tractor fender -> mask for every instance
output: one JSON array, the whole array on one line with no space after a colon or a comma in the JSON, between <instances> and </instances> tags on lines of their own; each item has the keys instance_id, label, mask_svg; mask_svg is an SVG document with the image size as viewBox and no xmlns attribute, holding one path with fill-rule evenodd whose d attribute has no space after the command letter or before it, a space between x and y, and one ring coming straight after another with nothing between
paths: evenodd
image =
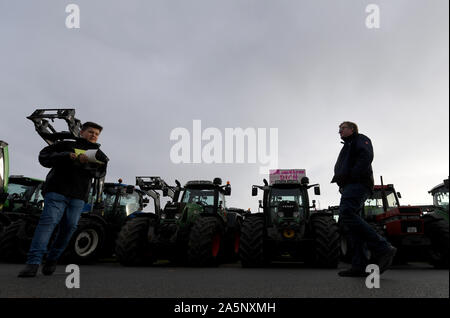
<instances>
[{"instance_id":1,"label":"tractor fender","mask_svg":"<svg viewBox=\"0 0 450 318\"><path fill-rule=\"evenodd\" d=\"M224 219L218 214L214 213L215 214L209 213L200 213L199 216L202 217L213 217L217 218L220 222L220 223L225 230L226 227L226 223Z\"/></svg>"},{"instance_id":2,"label":"tractor fender","mask_svg":"<svg viewBox=\"0 0 450 318\"><path fill-rule=\"evenodd\" d=\"M426 219L429 218L430 218L434 220L444 220L444 218L441 214L434 212L429 212L431 213L426 213L422 218Z\"/></svg>"},{"instance_id":3,"label":"tractor fender","mask_svg":"<svg viewBox=\"0 0 450 318\"><path fill-rule=\"evenodd\" d=\"M101 216L96 214L86 213L82 213L81 216L81 218L89 218L97 221L101 223L102 225L107 226L107 221Z\"/></svg>"}]
</instances>

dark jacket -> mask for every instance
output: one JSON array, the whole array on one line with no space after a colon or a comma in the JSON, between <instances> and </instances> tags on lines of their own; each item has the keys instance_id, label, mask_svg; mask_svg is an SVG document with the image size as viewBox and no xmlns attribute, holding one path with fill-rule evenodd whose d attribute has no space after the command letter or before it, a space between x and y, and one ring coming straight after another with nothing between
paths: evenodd
<instances>
[{"instance_id":1,"label":"dark jacket","mask_svg":"<svg viewBox=\"0 0 450 318\"><path fill-rule=\"evenodd\" d=\"M344 145L340 153L334 168L334 176L331 182L336 182L340 188L348 184L355 183L360 183L365 185L372 190L374 185L373 171L371 165L374 155L371 141L366 135L354 133L347 137L343 138L344 142Z\"/></svg>"},{"instance_id":2,"label":"dark jacket","mask_svg":"<svg viewBox=\"0 0 450 318\"><path fill-rule=\"evenodd\" d=\"M51 169L46 178L43 188L43 194L50 192L55 192L71 198L79 199L87 201L92 181L92 178L101 178L106 175L106 171L108 159L106 155L100 150L96 153L96 159L103 162L105 164L91 163L87 163L83 164L78 161L70 158L70 153L75 153L75 149L85 150L94 149L99 149L100 145L96 143L92 143L82 138L78 138L74 141L70 140L61 141L42 149L39 155L39 162L43 166Z\"/></svg>"}]
</instances>

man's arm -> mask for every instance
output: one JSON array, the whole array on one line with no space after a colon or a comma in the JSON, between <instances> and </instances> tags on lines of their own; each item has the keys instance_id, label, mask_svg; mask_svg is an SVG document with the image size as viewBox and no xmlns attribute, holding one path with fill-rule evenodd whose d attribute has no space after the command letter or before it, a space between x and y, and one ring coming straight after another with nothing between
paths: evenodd
<instances>
[{"instance_id":1,"label":"man's arm","mask_svg":"<svg viewBox=\"0 0 450 318\"><path fill-rule=\"evenodd\" d=\"M359 180L362 176L366 176L367 172L369 169L374 157L372 144L370 139L364 136L360 136L357 141L355 145L356 149L355 150L356 159L355 157L355 164L352 168L350 172L350 176L352 180Z\"/></svg>"},{"instance_id":2,"label":"man's arm","mask_svg":"<svg viewBox=\"0 0 450 318\"><path fill-rule=\"evenodd\" d=\"M39 156L39 161L41 165L47 168L51 168L57 165L67 163L72 160L72 152L67 150L64 143L56 143L46 147L40 151Z\"/></svg>"}]
</instances>

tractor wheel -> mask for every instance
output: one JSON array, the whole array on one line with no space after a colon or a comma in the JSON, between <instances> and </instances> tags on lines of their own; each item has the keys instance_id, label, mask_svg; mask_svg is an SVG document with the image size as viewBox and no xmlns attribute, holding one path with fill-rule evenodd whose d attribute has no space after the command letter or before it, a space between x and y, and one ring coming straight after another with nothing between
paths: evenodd
<instances>
[{"instance_id":1,"label":"tractor wheel","mask_svg":"<svg viewBox=\"0 0 450 318\"><path fill-rule=\"evenodd\" d=\"M96 220L91 218L81 217L79 221L78 226L71 239L62 257L62 261L65 263L86 264L94 262L101 252L105 239L105 229L103 224Z\"/></svg>"},{"instance_id":2,"label":"tractor wheel","mask_svg":"<svg viewBox=\"0 0 450 318\"><path fill-rule=\"evenodd\" d=\"M218 266L221 257L224 235L223 227L220 221L217 217L211 217L199 217L194 223L191 230L188 242L188 264L191 266Z\"/></svg>"},{"instance_id":3,"label":"tractor wheel","mask_svg":"<svg viewBox=\"0 0 450 318\"><path fill-rule=\"evenodd\" d=\"M340 250L340 237L337 223L335 221L332 217L325 215L316 215L311 217L311 223L314 241L314 249L313 253L312 264L317 267L328 268L336 268L339 262Z\"/></svg>"},{"instance_id":4,"label":"tractor wheel","mask_svg":"<svg viewBox=\"0 0 450 318\"><path fill-rule=\"evenodd\" d=\"M246 217L242 225L241 233L239 253L241 261L242 267L261 267L269 264L270 260L265 254L266 252L264 248L264 219L260 217Z\"/></svg>"},{"instance_id":5,"label":"tractor wheel","mask_svg":"<svg viewBox=\"0 0 450 318\"><path fill-rule=\"evenodd\" d=\"M150 228L155 226L153 220L147 217L134 217L136 218L129 219L122 228L118 236L115 249L116 255L120 263L125 266L132 266L147 265L153 263L154 259L149 241L148 235Z\"/></svg>"},{"instance_id":6,"label":"tractor wheel","mask_svg":"<svg viewBox=\"0 0 450 318\"><path fill-rule=\"evenodd\" d=\"M425 230L424 231L426 236L430 238L431 242L431 247L429 252L430 256L430 263L436 268L442 268L449 269L449 222L442 218L436 218L430 215L426 215L423 217Z\"/></svg>"},{"instance_id":7,"label":"tractor wheel","mask_svg":"<svg viewBox=\"0 0 450 318\"><path fill-rule=\"evenodd\" d=\"M26 261L28 252L33 238L34 232L38 223L38 219L30 218L24 218L11 223L10 225L6 227L2 236L0 243L0 258L5 261L10 262L15 262L22 263Z\"/></svg>"}]
</instances>

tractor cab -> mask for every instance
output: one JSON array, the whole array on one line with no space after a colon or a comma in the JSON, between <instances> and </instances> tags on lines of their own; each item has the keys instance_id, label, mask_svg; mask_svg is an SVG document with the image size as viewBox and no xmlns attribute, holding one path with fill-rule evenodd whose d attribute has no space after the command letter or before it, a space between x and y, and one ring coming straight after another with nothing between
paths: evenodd
<instances>
[{"instance_id":1,"label":"tractor cab","mask_svg":"<svg viewBox=\"0 0 450 318\"><path fill-rule=\"evenodd\" d=\"M220 185L222 182L220 178L215 178L213 182L205 180L193 181L189 181L182 190L184 191L180 202L189 206L200 213L214 214L218 213L223 215L226 208L225 196L231 195L231 188L229 183L225 186Z\"/></svg>"},{"instance_id":2,"label":"tractor cab","mask_svg":"<svg viewBox=\"0 0 450 318\"><path fill-rule=\"evenodd\" d=\"M436 186L428 192L433 196L433 206L437 207L444 210L449 211L449 179L447 179L443 181L445 182Z\"/></svg>"},{"instance_id":3,"label":"tractor cab","mask_svg":"<svg viewBox=\"0 0 450 318\"><path fill-rule=\"evenodd\" d=\"M268 225L274 224L279 225L285 222L294 222L298 223L302 220L308 219L310 214L310 209L308 191L309 188L314 187L314 191L316 195L320 195L320 189L318 185L308 185L309 181L307 177L303 177L301 181L293 180L275 180L271 185L264 179L264 186L260 186L254 185L252 189L252 195L256 196L259 188L264 191L263 199L260 203L260 208L262 208Z\"/></svg>"},{"instance_id":4,"label":"tractor cab","mask_svg":"<svg viewBox=\"0 0 450 318\"><path fill-rule=\"evenodd\" d=\"M9 177L9 182L7 192L8 196L3 206L3 211L9 214L13 212L18 213L31 212L39 212L43 210L44 199L42 195L42 190L43 180L35 179L17 175L13 175Z\"/></svg>"},{"instance_id":5,"label":"tractor cab","mask_svg":"<svg viewBox=\"0 0 450 318\"><path fill-rule=\"evenodd\" d=\"M387 185L375 185L374 190L371 196L365 201L364 208L364 216L367 218L372 218L385 212L400 207L399 199L402 195L398 192L396 192L393 184L389 184Z\"/></svg>"}]
</instances>

